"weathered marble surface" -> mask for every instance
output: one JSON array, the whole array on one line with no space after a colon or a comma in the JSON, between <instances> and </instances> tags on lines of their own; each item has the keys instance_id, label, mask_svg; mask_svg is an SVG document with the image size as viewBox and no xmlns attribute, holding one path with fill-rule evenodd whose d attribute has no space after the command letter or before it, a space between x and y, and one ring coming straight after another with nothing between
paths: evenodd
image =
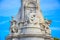
<instances>
[{"instance_id":1,"label":"weathered marble surface","mask_svg":"<svg viewBox=\"0 0 60 40\"><path fill-rule=\"evenodd\" d=\"M20 8L19 12L15 18L16 19L12 19L11 23L10 34L7 38L6 40L52 40L51 38L51 34L50 36L51 33L51 30L49 29L50 21L46 20L44 20L44 17L42 15L41 10L39 5L39 3L40 5L39 0L21 0L21 10Z\"/></svg>"}]
</instances>

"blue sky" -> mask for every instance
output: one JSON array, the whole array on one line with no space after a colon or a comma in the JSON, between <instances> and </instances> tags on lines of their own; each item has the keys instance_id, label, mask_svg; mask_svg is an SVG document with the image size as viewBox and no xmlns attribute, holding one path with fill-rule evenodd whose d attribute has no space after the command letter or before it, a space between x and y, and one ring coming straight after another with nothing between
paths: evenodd
<instances>
[{"instance_id":1,"label":"blue sky","mask_svg":"<svg viewBox=\"0 0 60 40\"><path fill-rule=\"evenodd\" d=\"M21 2L20 0L0 0L0 40L5 40L5 37L9 34L9 30L10 24L11 16L15 16L18 12L21 5L20 6ZM60 0L40 0L40 7L42 11L42 13L44 17L45 18L51 20L52 20L52 22L50 26L50 28L52 31L51 35L52 33L52 37L55 37L60 38L59 34L60 36Z\"/></svg>"}]
</instances>

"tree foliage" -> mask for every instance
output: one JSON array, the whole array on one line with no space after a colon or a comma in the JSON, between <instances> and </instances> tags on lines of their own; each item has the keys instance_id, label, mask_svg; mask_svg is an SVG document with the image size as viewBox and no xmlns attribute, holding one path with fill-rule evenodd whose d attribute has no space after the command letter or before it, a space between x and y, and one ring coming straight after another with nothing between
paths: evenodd
<instances>
[{"instance_id":1,"label":"tree foliage","mask_svg":"<svg viewBox=\"0 0 60 40\"><path fill-rule=\"evenodd\" d=\"M56 40L60 40L60 39L56 38L53 39Z\"/></svg>"}]
</instances>

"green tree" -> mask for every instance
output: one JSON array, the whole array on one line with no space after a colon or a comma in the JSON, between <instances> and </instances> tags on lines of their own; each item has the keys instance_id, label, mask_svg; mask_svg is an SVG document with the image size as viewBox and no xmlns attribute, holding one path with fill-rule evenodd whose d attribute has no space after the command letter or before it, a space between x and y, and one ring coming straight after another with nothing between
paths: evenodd
<instances>
[{"instance_id":1,"label":"green tree","mask_svg":"<svg viewBox=\"0 0 60 40\"><path fill-rule=\"evenodd\" d=\"M56 40L60 40L60 39L56 38L53 39Z\"/></svg>"}]
</instances>

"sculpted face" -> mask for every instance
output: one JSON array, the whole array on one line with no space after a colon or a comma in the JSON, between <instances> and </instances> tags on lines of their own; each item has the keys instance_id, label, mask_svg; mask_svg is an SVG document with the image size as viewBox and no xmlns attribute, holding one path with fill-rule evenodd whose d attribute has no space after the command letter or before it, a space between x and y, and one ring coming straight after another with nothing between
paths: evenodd
<instances>
[{"instance_id":1,"label":"sculpted face","mask_svg":"<svg viewBox=\"0 0 60 40\"><path fill-rule=\"evenodd\" d=\"M26 3L24 10L25 8L25 13L27 20L30 20L31 24L33 20L36 20L35 16L36 12L36 6L34 2L27 2L27 5Z\"/></svg>"},{"instance_id":2,"label":"sculpted face","mask_svg":"<svg viewBox=\"0 0 60 40\"><path fill-rule=\"evenodd\" d=\"M31 13L28 15L30 23L34 23L33 24L35 23L39 23L39 18L36 17L36 13Z\"/></svg>"}]
</instances>

